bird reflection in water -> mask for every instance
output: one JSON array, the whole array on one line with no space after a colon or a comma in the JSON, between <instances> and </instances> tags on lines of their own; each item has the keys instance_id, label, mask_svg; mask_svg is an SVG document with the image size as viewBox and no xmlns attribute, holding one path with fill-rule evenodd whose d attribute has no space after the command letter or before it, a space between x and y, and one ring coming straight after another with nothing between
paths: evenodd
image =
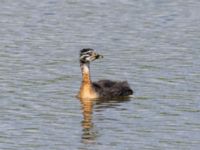
<instances>
[{"instance_id":1,"label":"bird reflection in water","mask_svg":"<svg viewBox=\"0 0 200 150\"><path fill-rule=\"evenodd\" d=\"M130 97L120 97L122 98L112 99L91 99L80 99L82 110L83 117L82 124L82 132L83 130L82 137L82 142L86 144L95 143L96 141L96 139L99 135L98 129L94 127L96 126L95 125L92 120L93 120L93 111L102 111L107 108L113 108L118 106L120 104L118 103L126 102L130 100Z\"/></svg>"},{"instance_id":2,"label":"bird reflection in water","mask_svg":"<svg viewBox=\"0 0 200 150\"><path fill-rule=\"evenodd\" d=\"M96 139L97 134L94 129L94 126L92 121L93 107L95 101L90 99L80 99L81 104L82 108L83 119L82 124L83 132L82 137L83 143L91 143L95 142L95 137Z\"/></svg>"}]
</instances>

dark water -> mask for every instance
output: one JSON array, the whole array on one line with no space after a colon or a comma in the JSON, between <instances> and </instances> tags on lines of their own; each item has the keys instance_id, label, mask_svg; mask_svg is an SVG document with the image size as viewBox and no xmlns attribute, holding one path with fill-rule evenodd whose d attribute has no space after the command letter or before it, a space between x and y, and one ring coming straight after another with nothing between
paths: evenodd
<instances>
[{"instance_id":1,"label":"dark water","mask_svg":"<svg viewBox=\"0 0 200 150\"><path fill-rule=\"evenodd\" d=\"M77 0L45 0L41 1L21 0L2 0L0 7L0 108L0 150L61 150L65 149L94 150L110 149L117 150L149 149L156 150L165 149L184 150L198 150L200 146L200 29L200 2L196 0L169 0L165 1L157 0L133 0L109 0L87 0L83 1ZM92 80L106 78L116 80L127 80L135 92L135 96L125 100L114 100L106 102L79 101L75 96L80 86L81 76L78 60L79 49L90 46L103 54L105 58L91 64Z\"/></svg>"}]
</instances>

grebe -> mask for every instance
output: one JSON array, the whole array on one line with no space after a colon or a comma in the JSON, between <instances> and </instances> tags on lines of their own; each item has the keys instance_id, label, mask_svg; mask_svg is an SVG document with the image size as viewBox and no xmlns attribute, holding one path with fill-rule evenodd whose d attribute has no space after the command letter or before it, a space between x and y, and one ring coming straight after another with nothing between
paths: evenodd
<instances>
[{"instance_id":1,"label":"grebe","mask_svg":"<svg viewBox=\"0 0 200 150\"><path fill-rule=\"evenodd\" d=\"M89 48L85 48L80 51L80 65L82 73L82 83L80 87L80 90L77 96L80 98L86 98L90 99L101 98L110 98L122 96L128 96L133 94L133 90L132 90L127 82L128 81L119 81L101 80L96 82L92 82L90 76L90 62L103 57L102 55L96 53L93 49Z\"/></svg>"}]
</instances>

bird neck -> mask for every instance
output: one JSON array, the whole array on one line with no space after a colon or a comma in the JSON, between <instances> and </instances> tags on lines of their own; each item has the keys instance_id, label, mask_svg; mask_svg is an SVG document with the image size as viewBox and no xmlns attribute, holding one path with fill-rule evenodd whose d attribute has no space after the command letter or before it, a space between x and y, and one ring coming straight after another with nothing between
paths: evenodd
<instances>
[{"instance_id":1,"label":"bird neck","mask_svg":"<svg viewBox=\"0 0 200 150\"><path fill-rule=\"evenodd\" d=\"M82 75L82 83L85 84L91 84L90 71L89 63L80 63Z\"/></svg>"},{"instance_id":2,"label":"bird neck","mask_svg":"<svg viewBox=\"0 0 200 150\"><path fill-rule=\"evenodd\" d=\"M91 79L90 78L90 74L89 63L80 63L82 74L82 82L79 93L77 96L80 98L97 98L98 96L98 95L95 91L92 85Z\"/></svg>"}]
</instances>

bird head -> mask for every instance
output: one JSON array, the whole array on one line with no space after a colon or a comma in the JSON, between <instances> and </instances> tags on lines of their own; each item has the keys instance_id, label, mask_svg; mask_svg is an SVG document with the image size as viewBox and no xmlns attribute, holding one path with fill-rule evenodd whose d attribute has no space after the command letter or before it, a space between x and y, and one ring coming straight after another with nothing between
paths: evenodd
<instances>
[{"instance_id":1,"label":"bird head","mask_svg":"<svg viewBox=\"0 0 200 150\"><path fill-rule=\"evenodd\" d=\"M103 56L95 52L93 49L89 48L85 48L81 50L80 53L80 62L84 63L88 63L97 59L102 58L103 58Z\"/></svg>"}]
</instances>

